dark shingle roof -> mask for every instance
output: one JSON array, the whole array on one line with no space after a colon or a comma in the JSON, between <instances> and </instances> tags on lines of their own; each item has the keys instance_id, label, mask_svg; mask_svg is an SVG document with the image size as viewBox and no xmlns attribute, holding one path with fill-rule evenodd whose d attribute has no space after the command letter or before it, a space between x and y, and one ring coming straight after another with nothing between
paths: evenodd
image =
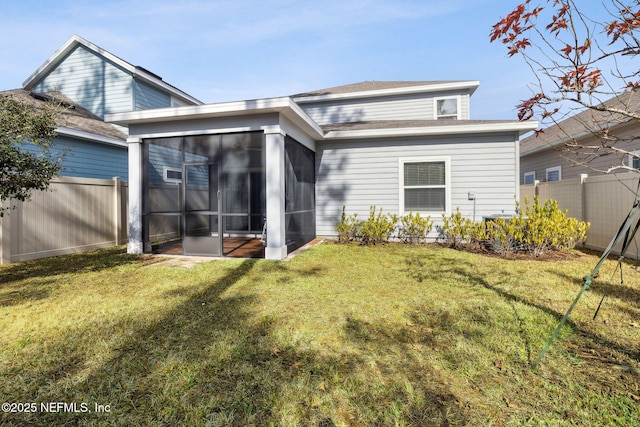
<instances>
[{"instance_id":1,"label":"dark shingle roof","mask_svg":"<svg viewBox=\"0 0 640 427\"><path fill-rule=\"evenodd\" d=\"M367 91L389 89L416 86L421 86L445 84L455 82L453 81L367 81L358 83L345 85L324 89L317 90L299 94L293 95L293 97L306 97L341 94Z\"/></svg>"},{"instance_id":2,"label":"dark shingle roof","mask_svg":"<svg viewBox=\"0 0 640 427\"><path fill-rule=\"evenodd\" d=\"M31 106L35 108L42 108L45 102L57 102L61 104L61 110L56 119L58 126L75 130L89 133L104 137L121 140L125 143L127 135L112 125L103 121L97 116L72 101L60 93L52 92L44 94L36 93L21 89L16 89L2 92L0 94L8 96L20 102Z\"/></svg>"},{"instance_id":3,"label":"dark shingle roof","mask_svg":"<svg viewBox=\"0 0 640 427\"><path fill-rule=\"evenodd\" d=\"M629 121L628 117L609 111L600 111L592 109L585 109L585 110L553 125L543 129L542 133L532 135L524 139L520 143L520 150L522 154L554 146L563 142L580 138L586 135L597 135L602 130L608 127L616 126ZM599 104L604 107L612 109L615 108L627 111L640 111L640 98L633 92L626 92Z\"/></svg>"}]
</instances>

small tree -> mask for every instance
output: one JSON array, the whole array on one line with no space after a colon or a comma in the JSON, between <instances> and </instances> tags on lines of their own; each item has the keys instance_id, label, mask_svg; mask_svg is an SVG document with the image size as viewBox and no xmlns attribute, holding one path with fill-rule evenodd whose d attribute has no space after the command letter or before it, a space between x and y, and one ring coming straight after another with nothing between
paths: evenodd
<instances>
[{"instance_id":1,"label":"small tree","mask_svg":"<svg viewBox=\"0 0 640 427\"><path fill-rule=\"evenodd\" d=\"M517 105L519 120L535 117L545 125L557 124L571 115L582 129L563 129L559 124L565 148L572 154L566 157L574 162L588 166L595 157L616 154L621 161L601 173L622 169L632 169L625 161L628 155L639 157L635 151L621 142L631 143L638 139L639 135L618 135L614 128L621 122L640 121L640 100L637 93L640 86L640 77L637 65L640 43L637 32L640 27L640 0L607 0L590 3L567 0L538 0L539 5L534 6L531 0L526 0L493 26L490 35L491 42L501 42L507 46L509 56L520 55L530 67L535 77L533 96ZM597 137L597 143L585 145L574 136L589 133ZM535 131L538 136L543 130Z\"/></svg>"},{"instance_id":2,"label":"small tree","mask_svg":"<svg viewBox=\"0 0 640 427\"><path fill-rule=\"evenodd\" d=\"M32 190L43 190L47 189L52 178L56 176L60 170L61 157L56 158L48 151L52 144L51 139L55 136L56 123L55 119L58 109L53 105L45 105L41 108L35 108L10 97L6 95L0 95L0 202L12 199L23 201L29 200ZM0 217L2 217L9 207L2 204L0 208ZM38 150L25 150L25 144L32 143Z\"/></svg>"}]
</instances>

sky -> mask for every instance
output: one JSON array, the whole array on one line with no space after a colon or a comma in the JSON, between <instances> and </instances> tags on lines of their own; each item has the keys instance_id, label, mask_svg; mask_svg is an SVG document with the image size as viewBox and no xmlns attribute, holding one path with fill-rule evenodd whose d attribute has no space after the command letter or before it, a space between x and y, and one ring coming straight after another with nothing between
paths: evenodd
<instances>
[{"instance_id":1,"label":"sky","mask_svg":"<svg viewBox=\"0 0 640 427\"><path fill-rule=\"evenodd\" d=\"M471 99L471 119L516 120L518 101L531 97L534 75L521 58L508 58L505 46L489 42L490 28L520 2L507 0L118 0L82 1L0 0L0 46L4 59L0 64L0 90L19 88L25 80L74 34L78 35L132 64L144 67L185 92L206 103L284 96L364 81L411 80L478 80L481 84Z\"/></svg>"}]
</instances>

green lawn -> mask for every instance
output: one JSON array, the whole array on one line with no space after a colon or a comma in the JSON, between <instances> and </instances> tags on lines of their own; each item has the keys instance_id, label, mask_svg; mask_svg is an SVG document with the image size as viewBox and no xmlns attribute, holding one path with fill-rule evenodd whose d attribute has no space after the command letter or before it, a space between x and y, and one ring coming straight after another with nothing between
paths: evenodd
<instances>
[{"instance_id":1,"label":"green lawn","mask_svg":"<svg viewBox=\"0 0 640 427\"><path fill-rule=\"evenodd\" d=\"M284 263L261 260L210 261L187 268L166 265L158 258L129 256L120 248L4 266L0 270L0 400L21 413L0 413L0 425L239 425L274 426L589 425L640 426L640 274L635 264L626 263L622 285L613 261L609 261L536 371L530 367L596 262L596 255L578 253L565 261L506 260L433 246L390 245L371 247L323 243ZM607 295L596 320L592 319L602 295Z\"/></svg>"}]
</instances>

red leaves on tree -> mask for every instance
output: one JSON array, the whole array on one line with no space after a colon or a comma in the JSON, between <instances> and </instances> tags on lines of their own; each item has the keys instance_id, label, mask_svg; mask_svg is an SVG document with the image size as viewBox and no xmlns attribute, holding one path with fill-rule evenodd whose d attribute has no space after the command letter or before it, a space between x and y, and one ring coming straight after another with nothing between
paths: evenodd
<instances>
[{"instance_id":1,"label":"red leaves on tree","mask_svg":"<svg viewBox=\"0 0 640 427\"><path fill-rule=\"evenodd\" d=\"M587 67L583 65L576 68L576 70L570 71L561 76L560 81L562 88L567 91L593 92L593 91L602 84L601 75L601 70L598 69L588 72Z\"/></svg>"},{"instance_id":2,"label":"red leaves on tree","mask_svg":"<svg viewBox=\"0 0 640 427\"><path fill-rule=\"evenodd\" d=\"M527 11L527 6L531 0L527 0L522 4L518 5L515 9L504 18L494 25L490 34L490 41L493 42L499 40L504 44L511 44L508 53L510 57L522 50L531 45L530 41L526 37L520 38L525 32L533 27L532 20L537 17L543 9L539 7L535 8L530 12Z\"/></svg>"},{"instance_id":3,"label":"red leaves on tree","mask_svg":"<svg viewBox=\"0 0 640 427\"><path fill-rule=\"evenodd\" d=\"M640 8L634 12L630 7L620 10L620 14L621 20L614 20L605 26L606 35L611 37L611 44L615 43L619 38L628 34L639 28L640 28ZM640 2L636 1L636 5L640 6Z\"/></svg>"},{"instance_id":4,"label":"red leaves on tree","mask_svg":"<svg viewBox=\"0 0 640 427\"><path fill-rule=\"evenodd\" d=\"M524 121L528 120L533 117L534 113L534 108L539 104L541 100L546 99L546 95L540 93L527 100L522 101L521 103L515 107L518 108L518 118L520 121Z\"/></svg>"},{"instance_id":5,"label":"red leaves on tree","mask_svg":"<svg viewBox=\"0 0 640 427\"><path fill-rule=\"evenodd\" d=\"M635 81L637 82L628 82L626 86L626 88L632 91L636 91L636 90L640 89L640 81Z\"/></svg>"},{"instance_id":6,"label":"red leaves on tree","mask_svg":"<svg viewBox=\"0 0 640 427\"><path fill-rule=\"evenodd\" d=\"M560 52L564 53L566 55L564 56L569 56L573 50L573 47L567 44L566 44L565 48L561 49L560 48Z\"/></svg>"}]
</instances>

